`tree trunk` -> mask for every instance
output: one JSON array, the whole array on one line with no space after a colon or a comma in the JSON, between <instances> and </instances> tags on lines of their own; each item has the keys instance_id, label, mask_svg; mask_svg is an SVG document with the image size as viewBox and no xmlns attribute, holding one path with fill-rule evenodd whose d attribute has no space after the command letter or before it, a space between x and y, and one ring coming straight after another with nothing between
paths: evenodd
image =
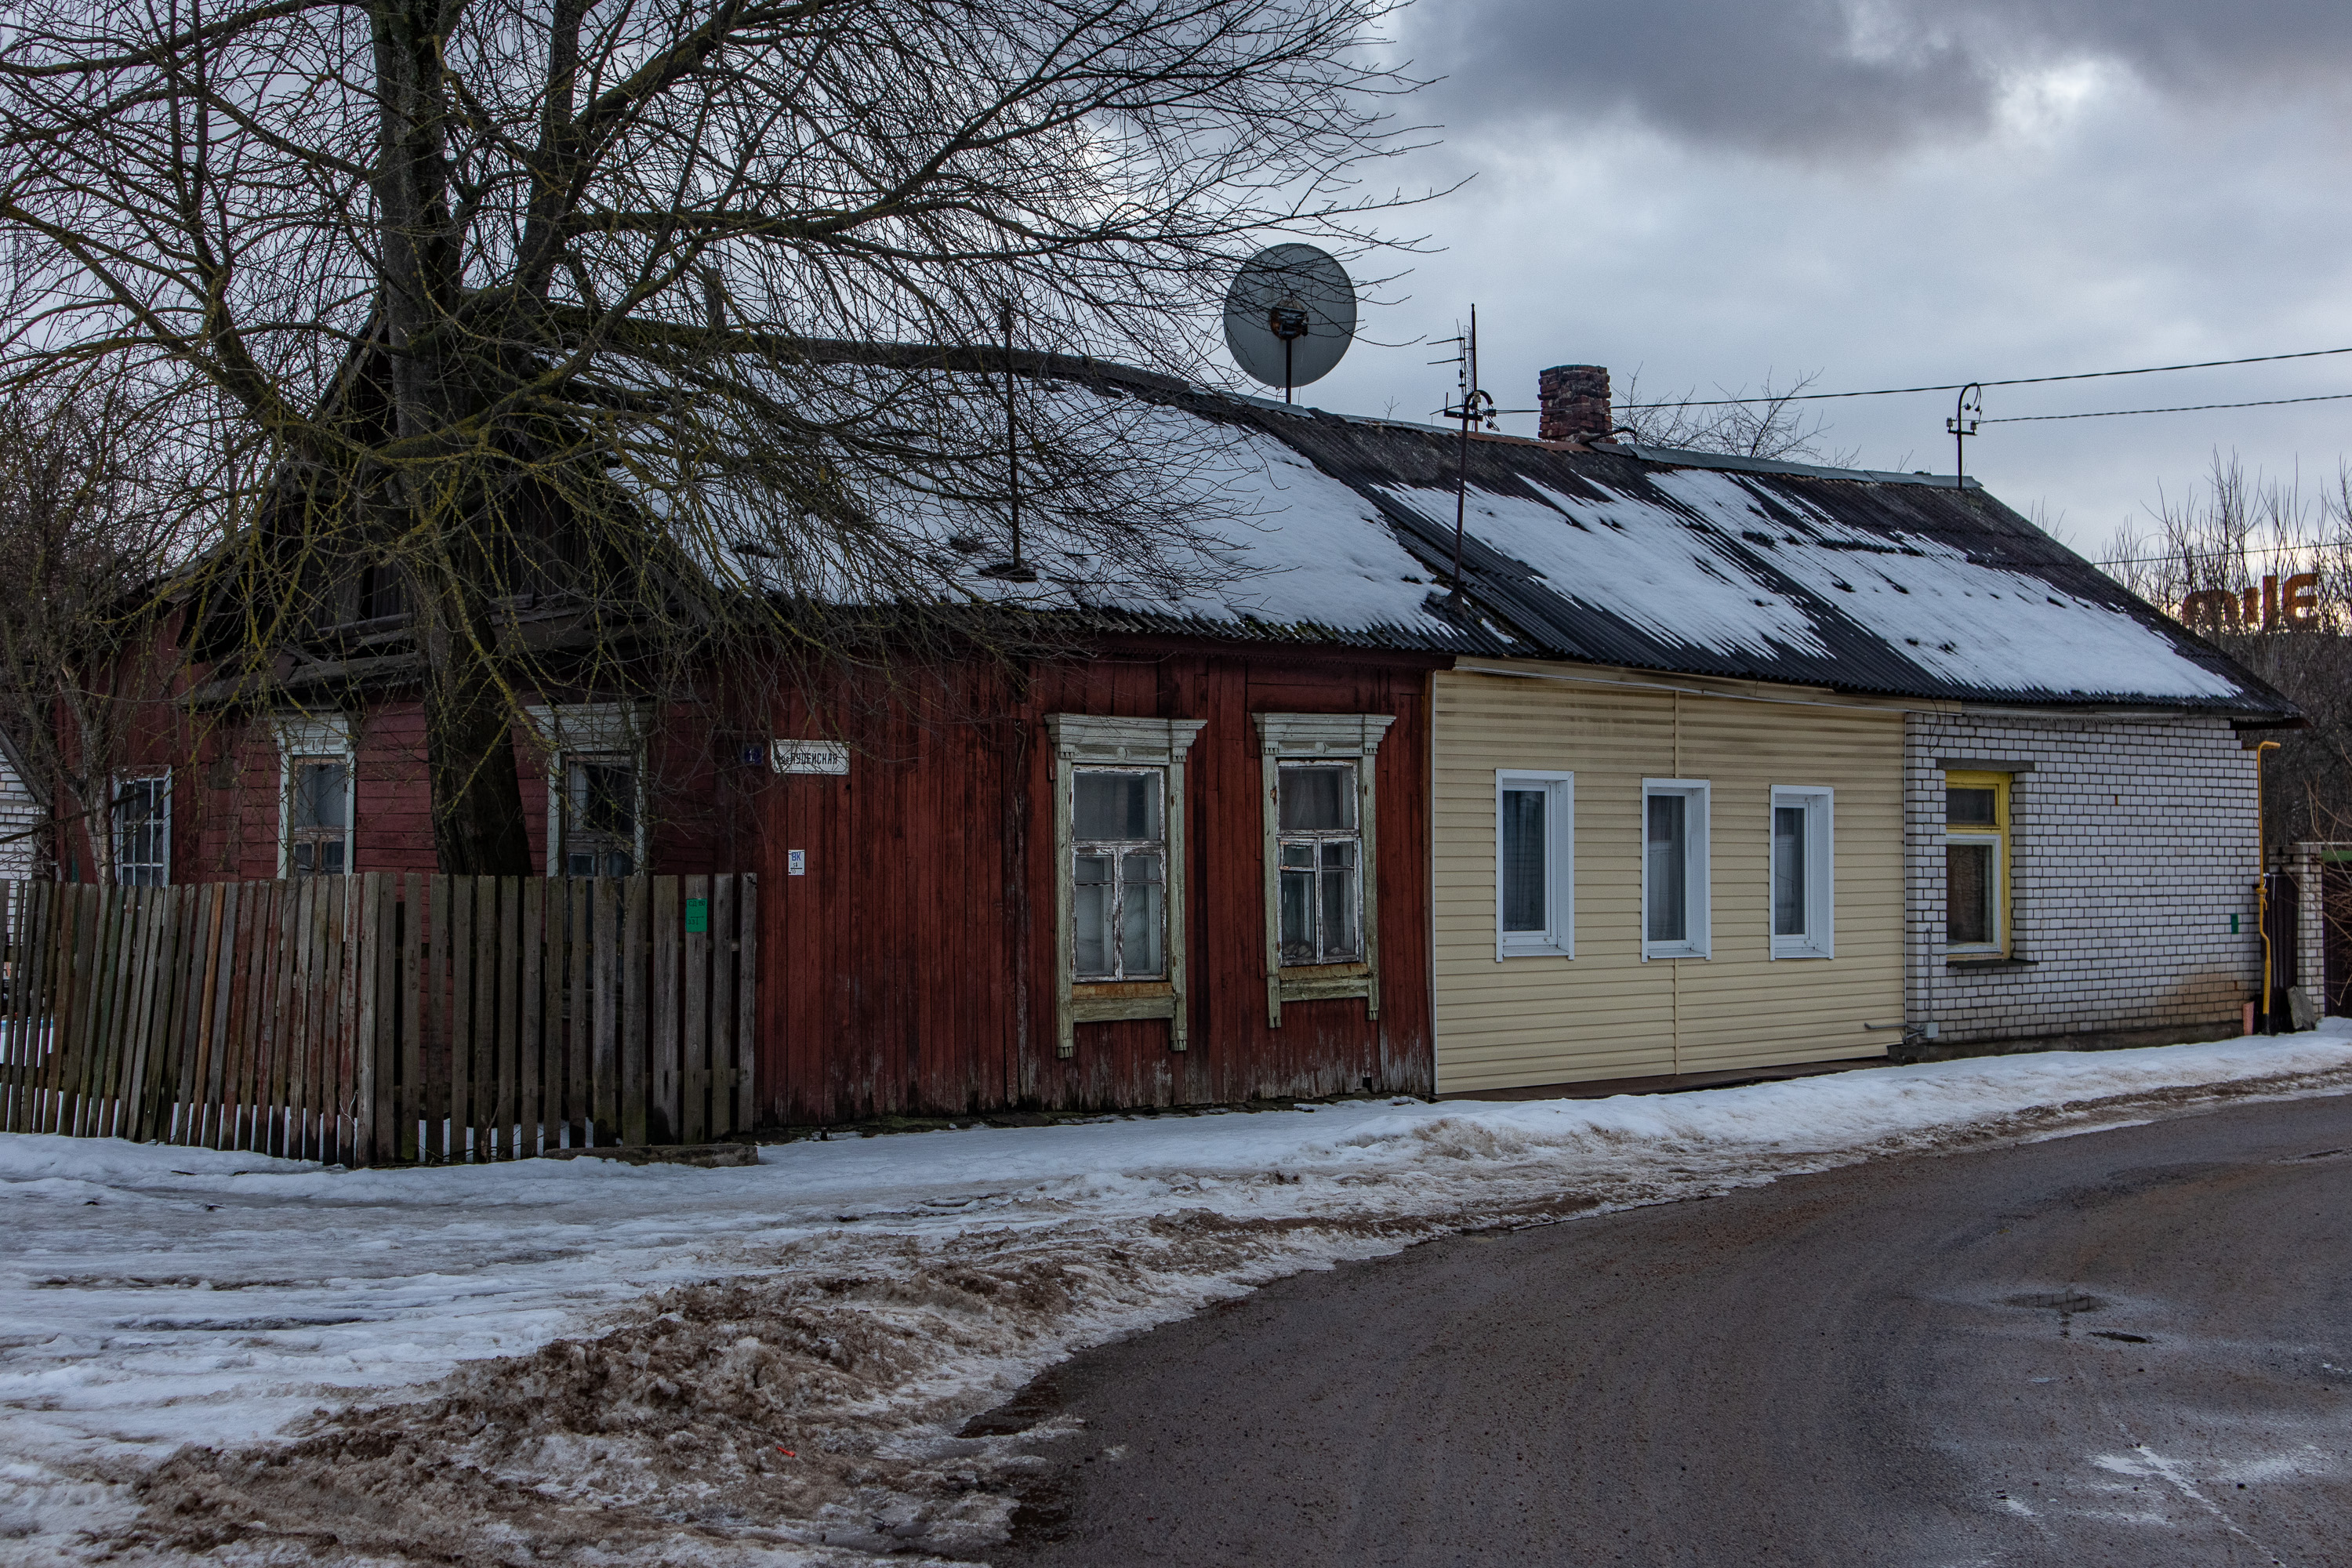
<instances>
[{"instance_id":1,"label":"tree trunk","mask_svg":"<svg viewBox=\"0 0 2352 1568\"><path fill-rule=\"evenodd\" d=\"M497 666L498 639L486 594L490 556L482 535L502 522L487 500L478 452L458 442L446 457L426 446L389 476L409 530L436 542L430 564L417 574L417 631L426 660L425 734L436 843L441 870L453 875L529 875L532 871L511 742L513 703ZM390 350L390 381L395 435L410 445L446 433L479 402L481 363L456 317L464 297L459 238L449 205L448 100L441 66L442 33L458 0L391 0L371 12L379 95L379 157L373 182L383 247L383 307Z\"/></svg>"},{"instance_id":2,"label":"tree trunk","mask_svg":"<svg viewBox=\"0 0 2352 1568\"><path fill-rule=\"evenodd\" d=\"M512 705L490 658L495 633L480 595L452 575L420 595L417 621L429 668L425 703L425 736L436 847L441 871L454 875L529 876L533 873L512 742Z\"/></svg>"}]
</instances>

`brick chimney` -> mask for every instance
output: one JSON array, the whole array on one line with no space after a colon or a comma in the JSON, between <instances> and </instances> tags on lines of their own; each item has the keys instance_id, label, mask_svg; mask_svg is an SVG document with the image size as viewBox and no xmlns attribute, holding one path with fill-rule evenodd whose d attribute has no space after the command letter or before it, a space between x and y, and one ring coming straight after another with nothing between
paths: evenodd
<instances>
[{"instance_id":1,"label":"brick chimney","mask_svg":"<svg viewBox=\"0 0 2352 1568\"><path fill-rule=\"evenodd\" d=\"M1570 440L1584 442L1608 439L1613 427L1609 374L1606 367L1591 365L1561 365L1542 371L1538 377L1539 437L1546 440Z\"/></svg>"}]
</instances>

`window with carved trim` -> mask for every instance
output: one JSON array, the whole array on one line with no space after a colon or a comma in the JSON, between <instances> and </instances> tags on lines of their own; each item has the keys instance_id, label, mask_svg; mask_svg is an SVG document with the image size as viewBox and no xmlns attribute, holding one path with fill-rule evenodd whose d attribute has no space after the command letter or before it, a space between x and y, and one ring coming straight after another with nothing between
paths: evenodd
<instances>
[{"instance_id":1,"label":"window with carved trim","mask_svg":"<svg viewBox=\"0 0 2352 1568\"><path fill-rule=\"evenodd\" d=\"M1368 1016L1378 1018L1381 991L1376 769L1377 748L1395 719L1391 714L1254 714L1261 756L1265 911L1265 975L1268 1026L1279 1028L1286 1003L1362 997Z\"/></svg>"}]
</instances>

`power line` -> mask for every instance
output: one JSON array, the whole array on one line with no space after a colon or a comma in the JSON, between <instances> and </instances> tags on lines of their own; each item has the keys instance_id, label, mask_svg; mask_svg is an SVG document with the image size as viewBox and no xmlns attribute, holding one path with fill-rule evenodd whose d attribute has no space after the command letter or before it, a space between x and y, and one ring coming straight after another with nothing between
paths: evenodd
<instances>
[{"instance_id":1,"label":"power line","mask_svg":"<svg viewBox=\"0 0 2352 1568\"><path fill-rule=\"evenodd\" d=\"M1990 387L2037 384L2279 362L2352 353L2352 346L2212 361L2063 374L1822 394L1794 393L1781 395L1621 405L1623 412L1778 404L1794 401L1832 400L1960 390L1971 385ZM2254 406L2258 404L2202 405L2210 407ZM2143 412L2169 412L2180 410L2150 410ZM2305 401L2284 398L2277 402Z\"/></svg>"},{"instance_id":2,"label":"power line","mask_svg":"<svg viewBox=\"0 0 2352 1568\"><path fill-rule=\"evenodd\" d=\"M2242 408L2352 399L2352 393L2193 405L2021 416L1990 417L1979 420L1983 424L2018 423L2126 416L2141 415Z\"/></svg>"},{"instance_id":3,"label":"power line","mask_svg":"<svg viewBox=\"0 0 2352 1568\"><path fill-rule=\"evenodd\" d=\"M2248 565L2247 557L2270 553L2319 551L2342 548L2347 541L2337 540L2250 547L2234 558L2224 553L2221 559ZM2189 558L2185 553L2093 560L2091 563L2102 567L2143 564L2168 564L2182 563Z\"/></svg>"}]
</instances>

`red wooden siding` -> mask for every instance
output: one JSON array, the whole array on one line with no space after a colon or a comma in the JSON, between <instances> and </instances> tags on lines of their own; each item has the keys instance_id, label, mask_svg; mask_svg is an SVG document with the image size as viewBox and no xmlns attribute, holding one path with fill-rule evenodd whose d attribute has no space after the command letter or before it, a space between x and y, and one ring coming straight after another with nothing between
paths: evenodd
<instances>
[{"instance_id":1,"label":"red wooden siding","mask_svg":"<svg viewBox=\"0 0 2352 1568\"><path fill-rule=\"evenodd\" d=\"M1008 1106L1076 1108L1214 1102L1377 1089L1426 1093L1433 1080L1429 1002L1425 668L1421 663L1244 655L1184 648L1047 667L1019 694L962 691L971 710L1007 713L1003 722L919 722L903 713L859 731L849 775L773 778L765 790L760 866L765 884L760 1079L767 1120L803 1123L893 1114L952 1114ZM1186 767L1191 1048L1174 1053L1164 1021L1079 1024L1073 1058L1054 1054L1052 761L1041 721L1050 712L1203 719ZM1281 1028L1265 1024L1259 766L1250 714L1261 711L1387 713L1396 720L1376 760L1382 1007L1375 1022L1360 999L1286 1004ZM796 703L778 714L779 735L818 735ZM808 874L787 876L787 854L804 850Z\"/></svg>"},{"instance_id":2,"label":"red wooden siding","mask_svg":"<svg viewBox=\"0 0 2352 1568\"><path fill-rule=\"evenodd\" d=\"M849 733L811 718L805 694L761 692L738 722L682 707L657 726L648 763L649 870L666 875L756 870L764 876L758 1004L761 1121L767 1125L1005 1109L1190 1104L1360 1090L1429 1091L1434 1080L1430 1005L1426 680L1433 658L1138 641L1102 657L1053 662L1019 676L976 664L948 672L928 701L909 685L887 700L826 700L826 713L856 715ZM1052 761L1042 721L1052 712L1203 720L1185 770L1190 1050L1172 1052L1164 1020L1078 1025L1074 1057L1055 1055ZM1381 1017L1369 1020L1361 999L1286 1003L1280 1029L1265 1025L1259 767L1251 713L1386 713L1395 719L1377 755ZM277 875L279 816L278 738L266 720L230 718L152 737L142 761L172 766L173 881L264 879ZM355 714L354 871L435 871L420 704L404 695L376 700ZM770 736L848 739L857 747L847 776L776 775L740 754ZM515 756L537 868L543 864L548 804L544 760L519 735ZM807 853L807 876L786 875L790 850Z\"/></svg>"}]
</instances>

